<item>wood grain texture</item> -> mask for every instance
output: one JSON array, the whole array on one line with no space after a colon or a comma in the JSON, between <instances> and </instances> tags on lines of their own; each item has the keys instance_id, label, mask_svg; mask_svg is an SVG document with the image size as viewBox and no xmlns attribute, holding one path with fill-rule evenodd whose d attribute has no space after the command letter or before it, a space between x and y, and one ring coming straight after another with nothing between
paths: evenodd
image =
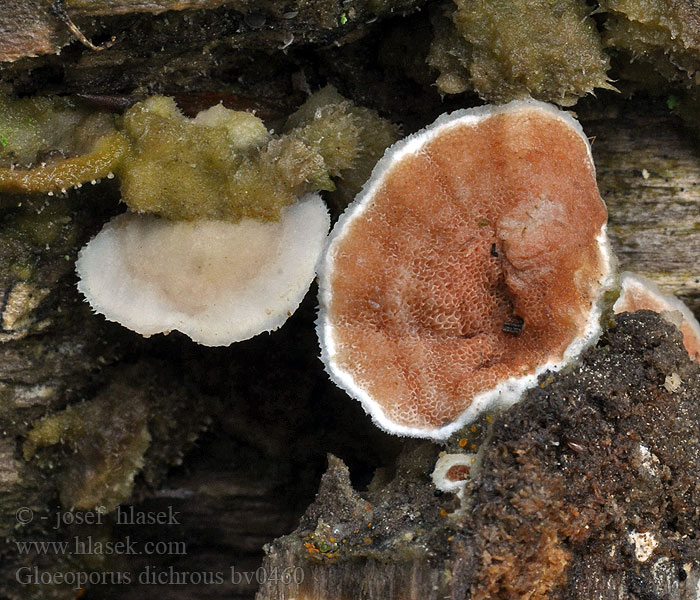
<instances>
[{"instance_id":1,"label":"wood grain texture","mask_svg":"<svg viewBox=\"0 0 700 600\"><path fill-rule=\"evenodd\" d=\"M609 235L621 269L641 273L656 281L664 292L675 294L690 306L696 316L700 315L700 151L697 145L697 133L686 127L660 103L651 105L641 100L625 102L617 100L614 104L588 103L577 112L587 134L591 137L600 190L609 208Z\"/></svg>"}]
</instances>

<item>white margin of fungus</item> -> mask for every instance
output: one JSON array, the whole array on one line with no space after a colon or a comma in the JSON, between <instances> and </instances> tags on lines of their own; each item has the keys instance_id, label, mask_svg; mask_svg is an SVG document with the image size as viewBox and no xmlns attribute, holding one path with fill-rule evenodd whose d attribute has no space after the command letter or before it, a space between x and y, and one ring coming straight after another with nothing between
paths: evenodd
<instances>
[{"instance_id":1,"label":"white margin of fungus","mask_svg":"<svg viewBox=\"0 0 700 600\"><path fill-rule=\"evenodd\" d=\"M433 124L397 142L389 148L375 166L371 176L355 199L340 217L327 239L327 245L318 269L319 297L319 313L317 321L317 332L321 348L321 358L331 379L351 396L359 401L378 427L387 432L395 435L443 440L487 410L502 410L518 402L526 390L535 386L540 375L547 371L559 371L596 342L602 331L600 322L605 306L605 293L617 284L617 262L607 236L607 223L603 224L597 238L604 271L600 281L600 292L593 306L582 335L567 347L561 361L547 363L537 368L533 373L518 377L512 377L493 388L475 396L467 409L451 423L434 429L411 427L395 423L385 414L381 407L367 392L356 385L353 376L338 365L334 359L337 345L326 307L330 305L331 297L330 282L333 277L333 262L336 245L345 229L362 213L377 191L386 172L407 155L413 154L444 131L457 125L475 125L495 115L523 110L541 110L562 121L576 132L585 143L594 176L595 170L590 144L579 122L567 113L550 104L534 100L518 100L502 105L488 105L460 110L440 116Z\"/></svg>"}]
</instances>

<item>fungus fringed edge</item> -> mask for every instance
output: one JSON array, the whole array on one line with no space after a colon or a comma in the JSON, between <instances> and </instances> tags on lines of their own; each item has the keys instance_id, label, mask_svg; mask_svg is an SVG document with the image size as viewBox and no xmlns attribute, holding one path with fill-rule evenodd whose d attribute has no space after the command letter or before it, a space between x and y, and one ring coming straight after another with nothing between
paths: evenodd
<instances>
[{"instance_id":1,"label":"fungus fringed edge","mask_svg":"<svg viewBox=\"0 0 700 600\"><path fill-rule=\"evenodd\" d=\"M453 492L461 494L466 484L472 475L472 469L476 468L477 460L477 455L473 454L455 454L445 453L440 456L436 462L431 478L433 483L437 489L443 492Z\"/></svg>"},{"instance_id":2,"label":"fungus fringed edge","mask_svg":"<svg viewBox=\"0 0 700 600\"><path fill-rule=\"evenodd\" d=\"M319 272L320 309L317 327L323 360L332 379L360 402L381 429L400 435L443 439L484 411L511 406L546 370L559 370L595 342L600 333L606 291L616 284L616 263L606 235L607 212L597 189L590 145L579 123L551 105L532 100L465 110L440 117L434 124L394 145L385 154L362 191L333 228Z\"/></svg>"}]
</instances>

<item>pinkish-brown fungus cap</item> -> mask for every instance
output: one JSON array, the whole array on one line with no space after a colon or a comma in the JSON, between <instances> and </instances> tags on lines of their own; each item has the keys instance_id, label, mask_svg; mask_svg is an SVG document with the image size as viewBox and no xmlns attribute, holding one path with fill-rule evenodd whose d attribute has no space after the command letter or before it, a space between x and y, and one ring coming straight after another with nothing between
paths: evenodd
<instances>
[{"instance_id":1,"label":"pinkish-brown fungus cap","mask_svg":"<svg viewBox=\"0 0 700 600\"><path fill-rule=\"evenodd\" d=\"M359 400L382 428L394 433L442 439L483 410L515 402L545 369L559 369L598 337L603 291L612 285L614 266L605 231L607 212L597 188L589 144L579 124L567 114L541 102L530 101L461 111L443 117L430 127L392 147L376 167L373 176L334 229L321 270L319 332L323 358L333 379Z\"/></svg>"}]
</instances>

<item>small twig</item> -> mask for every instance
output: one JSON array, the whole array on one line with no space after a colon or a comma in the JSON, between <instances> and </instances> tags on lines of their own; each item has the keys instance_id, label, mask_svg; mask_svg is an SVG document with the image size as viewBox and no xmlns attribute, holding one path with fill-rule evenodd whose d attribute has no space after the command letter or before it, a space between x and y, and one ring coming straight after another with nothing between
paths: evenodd
<instances>
[{"instance_id":1,"label":"small twig","mask_svg":"<svg viewBox=\"0 0 700 600\"><path fill-rule=\"evenodd\" d=\"M55 0L51 8L52 12L64 23L75 37L84 45L94 51L100 51L109 48L115 41L116 37L114 36L107 42L99 46L94 45L80 30L74 23L63 7L62 0Z\"/></svg>"}]
</instances>

